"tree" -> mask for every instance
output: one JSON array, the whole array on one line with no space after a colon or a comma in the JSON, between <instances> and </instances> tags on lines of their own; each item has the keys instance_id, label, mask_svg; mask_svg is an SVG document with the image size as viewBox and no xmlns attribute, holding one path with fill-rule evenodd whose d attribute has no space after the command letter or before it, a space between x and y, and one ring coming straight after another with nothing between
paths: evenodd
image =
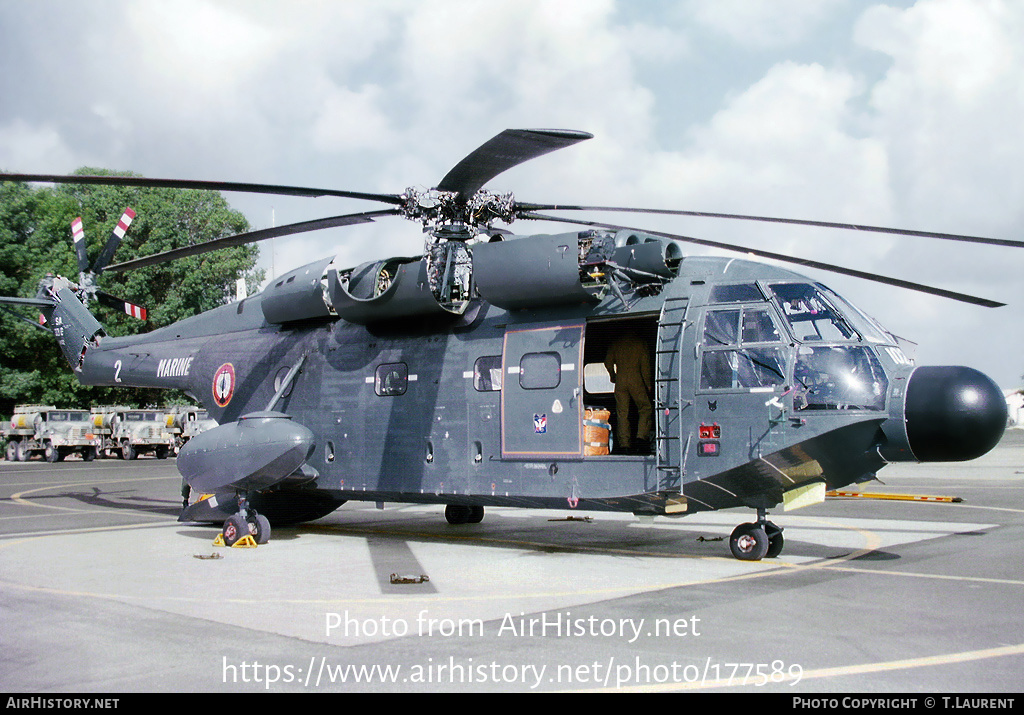
<instances>
[{"instance_id":1,"label":"tree","mask_svg":"<svg viewBox=\"0 0 1024 715\"><path fill-rule=\"evenodd\" d=\"M78 280L78 267L71 240L71 221L80 215L83 219L90 263L96 258L127 206L137 214L112 263L120 262L249 230L243 214L230 208L219 192L205 191L65 184L55 188L37 188L10 182L0 184L0 295L34 296L39 282L48 272ZM232 299L238 277L253 287L263 280L263 271L255 269L259 248L249 244L126 272L104 272L98 281L102 290L148 308L147 322L90 304L108 335L125 335L148 332L218 306ZM183 401L183 395L165 390L85 387L78 383L51 335L4 311L0 331L0 414L10 414L15 404L34 403L83 408L97 404L159 405ZM76 173L111 174L116 172L85 168ZM20 311L25 317L35 318L30 311Z\"/></svg>"}]
</instances>

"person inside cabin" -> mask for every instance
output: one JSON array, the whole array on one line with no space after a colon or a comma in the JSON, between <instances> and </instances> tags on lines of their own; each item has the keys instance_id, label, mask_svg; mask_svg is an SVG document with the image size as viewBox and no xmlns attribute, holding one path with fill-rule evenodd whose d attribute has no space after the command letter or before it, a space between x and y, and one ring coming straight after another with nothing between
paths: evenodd
<instances>
[{"instance_id":1,"label":"person inside cabin","mask_svg":"<svg viewBox=\"0 0 1024 715\"><path fill-rule=\"evenodd\" d=\"M653 383L653 370L647 345L633 330L627 330L613 342L606 353L605 364L609 377L614 386L616 409L615 451L621 453L633 453L649 451L653 428L653 407L651 398ZM637 416L636 430L633 429L633 411Z\"/></svg>"}]
</instances>

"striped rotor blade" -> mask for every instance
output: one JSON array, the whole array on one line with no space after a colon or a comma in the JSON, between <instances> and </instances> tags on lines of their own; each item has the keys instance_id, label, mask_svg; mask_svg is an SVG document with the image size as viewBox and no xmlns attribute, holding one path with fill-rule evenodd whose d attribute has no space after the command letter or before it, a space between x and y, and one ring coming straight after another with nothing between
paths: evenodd
<instances>
[{"instance_id":1,"label":"striped rotor blade","mask_svg":"<svg viewBox=\"0 0 1024 715\"><path fill-rule=\"evenodd\" d=\"M77 259L79 271L85 273L89 268L85 238L84 226L82 217L76 217L72 223L73 244Z\"/></svg>"},{"instance_id":2,"label":"striped rotor blade","mask_svg":"<svg viewBox=\"0 0 1024 715\"><path fill-rule=\"evenodd\" d=\"M130 208L126 208L107 241L103 249L97 258L93 266L93 272L98 275L106 268L113 256L136 215L135 211Z\"/></svg>"},{"instance_id":3,"label":"striped rotor blade","mask_svg":"<svg viewBox=\"0 0 1024 715\"><path fill-rule=\"evenodd\" d=\"M145 308L134 304L114 296L97 290L96 297L99 303L104 306L123 313L143 321L147 320L147 312Z\"/></svg>"}]
</instances>

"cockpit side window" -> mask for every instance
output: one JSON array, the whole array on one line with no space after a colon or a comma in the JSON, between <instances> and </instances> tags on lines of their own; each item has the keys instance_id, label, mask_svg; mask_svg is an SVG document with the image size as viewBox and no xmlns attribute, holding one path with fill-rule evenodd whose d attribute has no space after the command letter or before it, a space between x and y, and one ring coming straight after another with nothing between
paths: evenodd
<instances>
[{"instance_id":1,"label":"cockpit side window","mask_svg":"<svg viewBox=\"0 0 1024 715\"><path fill-rule=\"evenodd\" d=\"M705 313L703 333L700 384L701 390L732 390L770 387L786 384L786 351L781 345L781 335L772 318L769 308L763 304L758 306L746 306L718 310L710 309Z\"/></svg>"}]
</instances>

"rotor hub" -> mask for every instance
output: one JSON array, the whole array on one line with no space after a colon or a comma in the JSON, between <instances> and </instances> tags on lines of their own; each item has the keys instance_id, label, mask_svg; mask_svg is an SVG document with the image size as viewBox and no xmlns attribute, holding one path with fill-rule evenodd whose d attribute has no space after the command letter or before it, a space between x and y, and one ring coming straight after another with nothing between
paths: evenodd
<instances>
[{"instance_id":1,"label":"rotor hub","mask_svg":"<svg viewBox=\"0 0 1024 715\"><path fill-rule=\"evenodd\" d=\"M423 190L409 187L400 196L403 202L400 207L401 213L407 219L419 221L432 233L440 233L442 229L453 226L473 227L477 233L487 231L493 221L500 220L509 224L516 218L516 207L514 197L511 192L499 194L483 190L478 191L466 201L459 192L435 189Z\"/></svg>"}]
</instances>

